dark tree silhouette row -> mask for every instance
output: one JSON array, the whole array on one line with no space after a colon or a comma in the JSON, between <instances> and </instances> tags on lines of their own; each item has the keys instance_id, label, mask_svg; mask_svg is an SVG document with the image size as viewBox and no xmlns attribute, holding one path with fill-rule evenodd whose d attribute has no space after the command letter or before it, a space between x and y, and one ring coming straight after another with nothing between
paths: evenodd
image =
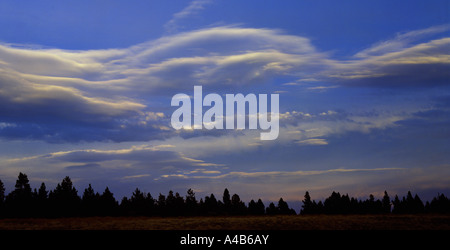
<instances>
[{"instance_id":1,"label":"dark tree silhouette row","mask_svg":"<svg viewBox=\"0 0 450 250\"><path fill-rule=\"evenodd\" d=\"M433 198L431 202L427 202L424 204L417 194L413 197L410 191L408 191L407 196L400 199L397 194L392 202L387 192L385 191L382 200L375 200L374 196L371 193L368 200L358 200L355 198L351 198L347 195L342 195L338 192L332 192L331 196L322 201L316 203L313 199L312 201L308 191L305 194L302 207L300 214L387 214L391 213L396 214L407 214L430 213L450 213L450 200L443 194L438 194L438 196Z\"/></svg>"},{"instance_id":2,"label":"dark tree silhouette row","mask_svg":"<svg viewBox=\"0 0 450 250\"><path fill-rule=\"evenodd\" d=\"M80 197L68 175L54 189L48 192L44 183L37 189L32 190L27 175L20 173L16 182L14 190L6 196L4 186L0 179L0 217L63 217L86 216L202 216L225 215L295 215L295 213L281 197L276 205L272 202L266 207L260 198L256 202L252 200L246 205L237 194L230 195L228 189L224 190L222 199L217 199L213 194L197 200L192 188L188 190L185 197L171 191L166 195L160 194L156 199L149 193L143 193L137 187L130 198L124 197L119 204L107 186L102 194L95 192L90 184ZM396 196L392 202L386 192L382 200L375 200L372 194L368 200L363 201L333 192L330 197L317 203L312 199L307 191L300 214L360 214L399 213L421 213L425 212L440 213L450 213L450 200L442 194L424 205L418 196L412 197L410 192L401 200Z\"/></svg>"}]
</instances>

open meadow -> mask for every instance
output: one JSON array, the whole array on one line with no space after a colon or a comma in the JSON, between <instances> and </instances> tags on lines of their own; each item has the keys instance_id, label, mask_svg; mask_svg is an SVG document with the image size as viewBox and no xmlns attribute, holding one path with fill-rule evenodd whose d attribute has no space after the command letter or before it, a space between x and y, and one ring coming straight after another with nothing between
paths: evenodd
<instances>
[{"instance_id":1,"label":"open meadow","mask_svg":"<svg viewBox=\"0 0 450 250\"><path fill-rule=\"evenodd\" d=\"M0 219L0 230L450 230L450 215L427 215L320 215L298 216L232 216L202 217L94 217L69 218L8 218Z\"/></svg>"}]
</instances>

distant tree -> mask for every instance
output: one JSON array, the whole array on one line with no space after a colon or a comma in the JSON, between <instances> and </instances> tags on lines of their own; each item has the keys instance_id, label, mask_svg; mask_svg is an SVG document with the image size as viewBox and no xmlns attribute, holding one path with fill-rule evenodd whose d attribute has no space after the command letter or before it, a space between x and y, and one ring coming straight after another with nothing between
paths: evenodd
<instances>
[{"instance_id":1,"label":"distant tree","mask_svg":"<svg viewBox=\"0 0 450 250\"><path fill-rule=\"evenodd\" d=\"M280 199L277 206L278 214L289 215L296 214L295 211L295 210L289 208L288 204L281 198Z\"/></svg>"},{"instance_id":2,"label":"distant tree","mask_svg":"<svg viewBox=\"0 0 450 250\"><path fill-rule=\"evenodd\" d=\"M186 211L185 211L187 215L197 215L198 211L198 203L196 199L194 191L192 189L188 189L187 194L185 200L185 207Z\"/></svg>"},{"instance_id":3,"label":"distant tree","mask_svg":"<svg viewBox=\"0 0 450 250\"><path fill-rule=\"evenodd\" d=\"M40 217L44 217L48 216L48 190L47 192L45 183L42 182L38 191L35 190L34 194L35 210L35 215Z\"/></svg>"},{"instance_id":4,"label":"distant tree","mask_svg":"<svg viewBox=\"0 0 450 250\"><path fill-rule=\"evenodd\" d=\"M250 215L254 215L256 214L255 210L256 212L256 203L252 198L248 205L248 214Z\"/></svg>"},{"instance_id":5,"label":"distant tree","mask_svg":"<svg viewBox=\"0 0 450 250\"><path fill-rule=\"evenodd\" d=\"M278 210L274 203L272 201L266 209L266 214L269 215L276 215L278 214Z\"/></svg>"},{"instance_id":6,"label":"distant tree","mask_svg":"<svg viewBox=\"0 0 450 250\"><path fill-rule=\"evenodd\" d=\"M403 213L402 203L401 202L398 196L399 195L395 195L395 197L393 201L392 202L393 206L392 213L396 214L400 214Z\"/></svg>"},{"instance_id":7,"label":"distant tree","mask_svg":"<svg viewBox=\"0 0 450 250\"><path fill-rule=\"evenodd\" d=\"M125 196L124 196L121 201L119 205L119 214L123 216L127 216L130 215L130 203L129 199Z\"/></svg>"},{"instance_id":8,"label":"distant tree","mask_svg":"<svg viewBox=\"0 0 450 250\"><path fill-rule=\"evenodd\" d=\"M422 201L417 194L415 194L414 199L414 213L423 213L424 211L424 205Z\"/></svg>"},{"instance_id":9,"label":"distant tree","mask_svg":"<svg viewBox=\"0 0 450 250\"><path fill-rule=\"evenodd\" d=\"M1 207L3 203L5 198L5 190L3 182L0 179L0 205Z\"/></svg>"},{"instance_id":10,"label":"distant tree","mask_svg":"<svg viewBox=\"0 0 450 250\"><path fill-rule=\"evenodd\" d=\"M258 199L257 203L256 204L256 214L259 215L264 215L265 211L265 206L261 199Z\"/></svg>"},{"instance_id":11,"label":"distant tree","mask_svg":"<svg viewBox=\"0 0 450 250\"><path fill-rule=\"evenodd\" d=\"M253 215L264 215L265 213L265 206L261 199L257 199L259 200L256 202L252 199L249 203L248 208L248 214Z\"/></svg>"},{"instance_id":12,"label":"distant tree","mask_svg":"<svg viewBox=\"0 0 450 250\"><path fill-rule=\"evenodd\" d=\"M166 214L170 216L176 216L181 215L184 209L184 200L179 194L179 193L174 194L172 190L170 190L166 198L165 204Z\"/></svg>"},{"instance_id":13,"label":"distant tree","mask_svg":"<svg viewBox=\"0 0 450 250\"><path fill-rule=\"evenodd\" d=\"M390 198L387 192L388 191L384 191L384 195L382 201L382 212L385 213L390 213L391 211L391 205Z\"/></svg>"},{"instance_id":14,"label":"distant tree","mask_svg":"<svg viewBox=\"0 0 450 250\"><path fill-rule=\"evenodd\" d=\"M147 215L156 215L157 213L157 202L152 196L150 193L146 193L148 194L145 197L145 208Z\"/></svg>"},{"instance_id":15,"label":"distant tree","mask_svg":"<svg viewBox=\"0 0 450 250\"><path fill-rule=\"evenodd\" d=\"M213 193L209 197L207 196L206 195L204 203L205 209L206 214L211 215L217 215L218 213L218 203Z\"/></svg>"},{"instance_id":16,"label":"distant tree","mask_svg":"<svg viewBox=\"0 0 450 250\"><path fill-rule=\"evenodd\" d=\"M317 204L317 213L319 214L323 214L325 210L324 209L324 205L322 201L319 201Z\"/></svg>"},{"instance_id":17,"label":"distant tree","mask_svg":"<svg viewBox=\"0 0 450 250\"><path fill-rule=\"evenodd\" d=\"M136 188L131 197L129 201L130 202L129 207L129 212L131 215L135 215L139 216L146 215L147 212L145 208L146 202L145 198L145 194L142 192L141 192L139 188Z\"/></svg>"},{"instance_id":18,"label":"distant tree","mask_svg":"<svg viewBox=\"0 0 450 250\"><path fill-rule=\"evenodd\" d=\"M0 218L4 216L4 206L5 194L5 190L3 182L0 179Z\"/></svg>"},{"instance_id":19,"label":"distant tree","mask_svg":"<svg viewBox=\"0 0 450 250\"><path fill-rule=\"evenodd\" d=\"M56 216L74 216L79 215L81 200L77 193L78 192L73 185L71 180L69 176L66 176L62 181L62 182L57 184L56 189L49 193L49 200L51 203L52 214Z\"/></svg>"},{"instance_id":20,"label":"distant tree","mask_svg":"<svg viewBox=\"0 0 450 250\"><path fill-rule=\"evenodd\" d=\"M341 203L341 196L339 192L337 192L337 193L333 191L330 197L326 198L324 202L324 209L326 214L339 214L343 213Z\"/></svg>"},{"instance_id":21,"label":"distant tree","mask_svg":"<svg viewBox=\"0 0 450 250\"><path fill-rule=\"evenodd\" d=\"M175 194L175 214L178 216L184 215L185 213L185 201L183 197L177 192Z\"/></svg>"},{"instance_id":22,"label":"distant tree","mask_svg":"<svg viewBox=\"0 0 450 250\"><path fill-rule=\"evenodd\" d=\"M100 209L100 195L99 193L95 193L90 183L86 189L85 189L83 194L82 197L81 203L83 215L88 216L97 216L101 215L102 211Z\"/></svg>"},{"instance_id":23,"label":"distant tree","mask_svg":"<svg viewBox=\"0 0 450 250\"><path fill-rule=\"evenodd\" d=\"M198 207L197 210L198 208L197 214L200 215L206 215L207 213L206 206L204 201L203 198L200 198L199 205L198 203Z\"/></svg>"},{"instance_id":24,"label":"distant tree","mask_svg":"<svg viewBox=\"0 0 450 250\"><path fill-rule=\"evenodd\" d=\"M425 211L429 213L439 213L446 214L450 213L450 199L449 199L443 194L438 194L438 196L433 198L430 203L428 201L425 207Z\"/></svg>"},{"instance_id":25,"label":"distant tree","mask_svg":"<svg viewBox=\"0 0 450 250\"><path fill-rule=\"evenodd\" d=\"M300 212L300 214L304 215L305 214L313 214L315 209L313 202L312 203L311 198L308 191L305 192L304 198L302 208Z\"/></svg>"},{"instance_id":26,"label":"distant tree","mask_svg":"<svg viewBox=\"0 0 450 250\"><path fill-rule=\"evenodd\" d=\"M167 215L166 206L166 197L162 194L160 193L158 197L157 204L157 214L163 216Z\"/></svg>"},{"instance_id":27,"label":"distant tree","mask_svg":"<svg viewBox=\"0 0 450 250\"><path fill-rule=\"evenodd\" d=\"M364 212L362 211L361 210L361 206L360 202L355 198L353 196L350 200L349 211L350 214L360 214Z\"/></svg>"},{"instance_id":28,"label":"distant tree","mask_svg":"<svg viewBox=\"0 0 450 250\"><path fill-rule=\"evenodd\" d=\"M225 188L223 195L223 207L222 212L225 214L229 214L231 211L231 197L229 192L227 188Z\"/></svg>"},{"instance_id":29,"label":"distant tree","mask_svg":"<svg viewBox=\"0 0 450 250\"><path fill-rule=\"evenodd\" d=\"M236 215L242 215L246 214L246 211L247 209L244 202L242 202L239 196L240 195L234 194L231 199L231 214Z\"/></svg>"},{"instance_id":30,"label":"distant tree","mask_svg":"<svg viewBox=\"0 0 450 250\"><path fill-rule=\"evenodd\" d=\"M33 198L32 191L27 175L20 172L17 181L16 179L15 189L10 193L6 197L5 201L7 209L11 215L19 217L27 217L31 215Z\"/></svg>"},{"instance_id":31,"label":"distant tree","mask_svg":"<svg viewBox=\"0 0 450 250\"><path fill-rule=\"evenodd\" d=\"M414 197L413 197L411 192L409 191L408 191L405 202L406 212L406 213L410 214L411 213L415 213L415 202Z\"/></svg>"},{"instance_id":32,"label":"distant tree","mask_svg":"<svg viewBox=\"0 0 450 250\"><path fill-rule=\"evenodd\" d=\"M176 206L175 198L174 194L172 190L170 190L166 198L166 211L167 215L172 216L176 215L175 214Z\"/></svg>"},{"instance_id":33,"label":"distant tree","mask_svg":"<svg viewBox=\"0 0 450 250\"><path fill-rule=\"evenodd\" d=\"M117 215L118 211L119 205L115 198L114 197L113 193L110 191L108 187L106 187L104 191L100 197L100 210L102 211L101 215L110 216Z\"/></svg>"}]
</instances>

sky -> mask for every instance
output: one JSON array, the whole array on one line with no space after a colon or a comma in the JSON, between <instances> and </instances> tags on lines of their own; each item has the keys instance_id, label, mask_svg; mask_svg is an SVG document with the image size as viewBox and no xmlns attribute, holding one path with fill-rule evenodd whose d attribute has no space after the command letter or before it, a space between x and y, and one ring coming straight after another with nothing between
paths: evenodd
<instances>
[{"instance_id":1,"label":"sky","mask_svg":"<svg viewBox=\"0 0 450 250\"><path fill-rule=\"evenodd\" d=\"M5 1L0 3L0 176L8 193L12 190L19 171L27 174L33 188L43 183L51 190L67 175L71 178L80 195L89 183L100 194L108 186L118 201L125 196L130 197L136 187L155 196L173 191L185 195L189 187L201 198L212 193L220 197L226 187L246 202L260 198L266 202L284 199L298 205L307 190L315 200L326 198L334 191L365 199L371 194L381 198L384 191L401 196L410 191L429 201L439 193L450 194L450 1L257 1L213 0L173 1ZM170 116L178 108L170 106L172 97L181 92L193 97L194 86L202 86L203 94L279 94L279 137L275 140L259 140L261 130L173 129Z\"/></svg>"}]
</instances>

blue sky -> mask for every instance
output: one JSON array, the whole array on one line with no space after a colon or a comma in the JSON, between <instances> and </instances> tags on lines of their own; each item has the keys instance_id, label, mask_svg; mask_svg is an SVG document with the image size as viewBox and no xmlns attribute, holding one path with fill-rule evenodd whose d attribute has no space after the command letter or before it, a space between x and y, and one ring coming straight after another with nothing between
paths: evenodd
<instances>
[{"instance_id":1,"label":"blue sky","mask_svg":"<svg viewBox=\"0 0 450 250\"><path fill-rule=\"evenodd\" d=\"M26 173L35 188L43 181L51 189L66 176L70 176L80 193L90 182L99 193L108 185L118 200L129 195L137 187L154 195L172 190L183 194L191 187L200 198L212 192L220 196L226 187L247 202L251 199L300 201L308 189L314 199L325 198L334 190L365 199L370 193L380 197L385 192L402 195L410 190L429 200L439 192L450 193L450 100L450 38L449 1L220 1L186 1L0 1L0 177L9 192L20 170ZM206 130L185 131L173 129L169 121L174 108L170 106L171 97L179 92L193 95L193 85L203 85L203 93L234 94L239 93L280 94L280 136L274 141L259 141L260 131Z\"/></svg>"}]
</instances>

